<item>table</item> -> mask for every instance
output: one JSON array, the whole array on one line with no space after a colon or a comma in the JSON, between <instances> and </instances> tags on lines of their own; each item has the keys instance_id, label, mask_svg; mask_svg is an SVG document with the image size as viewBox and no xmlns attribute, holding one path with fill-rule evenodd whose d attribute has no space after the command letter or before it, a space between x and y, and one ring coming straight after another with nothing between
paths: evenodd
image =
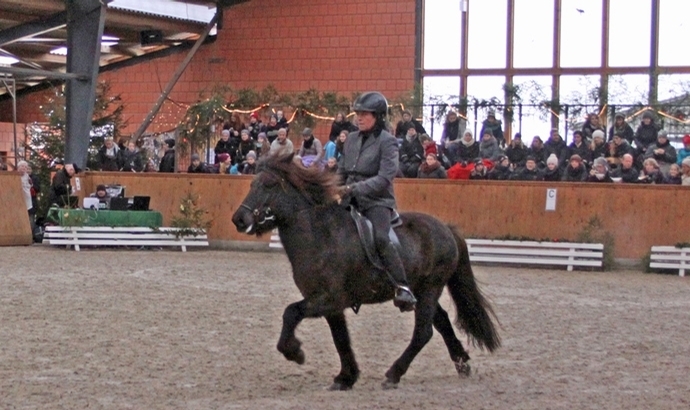
<instances>
[{"instance_id":1,"label":"table","mask_svg":"<svg viewBox=\"0 0 690 410\"><path fill-rule=\"evenodd\" d=\"M50 208L46 217L47 221L62 226L97 226L120 227L144 227L157 228L162 226L163 217L161 213L157 211L125 211L103 210L69 209L57 208Z\"/></svg>"}]
</instances>

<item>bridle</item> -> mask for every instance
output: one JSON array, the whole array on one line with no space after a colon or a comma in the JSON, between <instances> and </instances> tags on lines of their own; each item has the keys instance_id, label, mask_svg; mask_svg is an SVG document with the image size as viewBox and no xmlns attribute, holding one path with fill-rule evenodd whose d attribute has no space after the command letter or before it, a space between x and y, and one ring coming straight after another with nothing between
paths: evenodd
<instances>
[{"instance_id":1,"label":"bridle","mask_svg":"<svg viewBox=\"0 0 690 410\"><path fill-rule=\"evenodd\" d=\"M257 225L263 225L270 221L275 221L276 217L269 205L264 208L264 204L265 204L274 199L277 195L277 193L267 193L257 207L253 208L243 202L239 208L243 208L252 213L254 221ZM287 194L287 188L286 184L289 184L311 205L307 208L295 211L295 213L300 213L311 208L311 206L315 205L314 201L298 189L290 180L270 171L265 170L261 172L265 172L279 180L280 180L281 187L283 192Z\"/></svg>"}]
</instances>

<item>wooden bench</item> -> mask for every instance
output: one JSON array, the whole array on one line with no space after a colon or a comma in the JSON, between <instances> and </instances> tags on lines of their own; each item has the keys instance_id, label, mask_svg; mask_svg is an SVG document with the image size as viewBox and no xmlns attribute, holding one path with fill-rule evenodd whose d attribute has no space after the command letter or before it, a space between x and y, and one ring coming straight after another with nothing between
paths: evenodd
<instances>
[{"instance_id":1,"label":"wooden bench","mask_svg":"<svg viewBox=\"0 0 690 410\"><path fill-rule=\"evenodd\" d=\"M603 244L554 242L514 241L474 239L467 239L468 248L471 262L504 263L508 264L566 266L568 271L572 271L576 267L596 267L601 268L603 264Z\"/></svg>"},{"instance_id":2,"label":"wooden bench","mask_svg":"<svg viewBox=\"0 0 690 410\"><path fill-rule=\"evenodd\" d=\"M157 247L170 246L179 246L184 253L188 246L209 246L207 234L192 235L182 236L176 239L175 234L178 228L121 227L80 227L50 226L45 228L44 241L51 245L58 245L73 246L76 251L80 251L80 246L153 246Z\"/></svg>"},{"instance_id":3,"label":"wooden bench","mask_svg":"<svg viewBox=\"0 0 690 410\"><path fill-rule=\"evenodd\" d=\"M679 276L684 277L686 269L690 269L690 248L678 248L671 246L653 246L651 249L650 268L669 269L677 269L679 272Z\"/></svg>"}]
</instances>

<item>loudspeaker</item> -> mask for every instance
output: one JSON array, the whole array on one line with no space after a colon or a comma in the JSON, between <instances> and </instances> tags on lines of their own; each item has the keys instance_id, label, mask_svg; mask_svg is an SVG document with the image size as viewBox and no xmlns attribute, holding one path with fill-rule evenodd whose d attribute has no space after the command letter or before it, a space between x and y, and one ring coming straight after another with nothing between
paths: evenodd
<instances>
[{"instance_id":1,"label":"loudspeaker","mask_svg":"<svg viewBox=\"0 0 690 410\"><path fill-rule=\"evenodd\" d=\"M161 44L163 41L163 34L161 30L145 30L140 32L140 41L142 46L150 45L155 44Z\"/></svg>"}]
</instances>

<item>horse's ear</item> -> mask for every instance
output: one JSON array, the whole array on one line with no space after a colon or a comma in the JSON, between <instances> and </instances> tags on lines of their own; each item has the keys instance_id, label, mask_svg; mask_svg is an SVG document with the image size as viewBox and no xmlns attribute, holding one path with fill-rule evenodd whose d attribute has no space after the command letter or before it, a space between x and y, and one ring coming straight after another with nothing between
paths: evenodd
<instances>
[{"instance_id":1,"label":"horse's ear","mask_svg":"<svg viewBox=\"0 0 690 410\"><path fill-rule=\"evenodd\" d=\"M293 152L283 158L282 161L284 163L291 163L293 160L295 155L294 152Z\"/></svg>"}]
</instances>

